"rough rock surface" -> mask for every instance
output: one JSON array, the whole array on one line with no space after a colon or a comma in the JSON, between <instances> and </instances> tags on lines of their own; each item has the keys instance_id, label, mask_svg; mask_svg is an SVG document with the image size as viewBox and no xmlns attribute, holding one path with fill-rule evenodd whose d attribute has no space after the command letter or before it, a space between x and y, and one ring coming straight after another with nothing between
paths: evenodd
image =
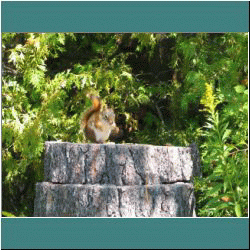
<instances>
[{"instance_id":1,"label":"rough rock surface","mask_svg":"<svg viewBox=\"0 0 250 250\"><path fill-rule=\"evenodd\" d=\"M45 178L45 182L37 183L36 188L35 211L33 216L48 216L52 217L56 216L93 217L180 217L195 216L195 200L192 181L193 176L201 176L199 157L198 151L195 145L188 147L175 147L129 144L78 144L63 142L45 142L45 163L44 168Z\"/></svg>"}]
</instances>

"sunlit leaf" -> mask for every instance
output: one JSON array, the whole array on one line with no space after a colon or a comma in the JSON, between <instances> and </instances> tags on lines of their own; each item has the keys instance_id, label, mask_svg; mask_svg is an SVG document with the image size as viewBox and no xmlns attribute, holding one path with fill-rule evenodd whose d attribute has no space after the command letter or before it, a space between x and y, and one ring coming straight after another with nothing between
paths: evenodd
<instances>
[{"instance_id":1,"label":"sunlit leaf","mask_svg":"<svg viewBox=\"0 0 250 250\"><path fill-rule=\"evenodd\" d=\"M235 212L237 217L241 217L242 216L241 207L239 203L236 203L235 206Z\"/></svg>"}]
</instances>

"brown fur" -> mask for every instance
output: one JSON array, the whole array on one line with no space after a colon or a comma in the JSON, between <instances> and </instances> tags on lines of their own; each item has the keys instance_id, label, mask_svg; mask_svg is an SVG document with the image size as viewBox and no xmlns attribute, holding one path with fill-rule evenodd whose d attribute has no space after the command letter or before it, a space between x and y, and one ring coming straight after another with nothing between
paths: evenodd
<instances>
[{"instance_id":1,"label":"brown fur","mask_svg":"<svg viewBox=\"0 0 250 250\"><path fill-rule=\"evenodd\" d=\"M116 126L115 119L115 114L113 110L111 109L106 109L101 111L101 106L102 108L101 102L99 97L94 96L90 96L90 97L92 101L92 107L86 113L83 118L82 122L82 126L85 131L86 137L90 140L97 143L104 143L109 137L112 131L113 132L118 133L120 129Z\"/></svg>"}]
</instances>

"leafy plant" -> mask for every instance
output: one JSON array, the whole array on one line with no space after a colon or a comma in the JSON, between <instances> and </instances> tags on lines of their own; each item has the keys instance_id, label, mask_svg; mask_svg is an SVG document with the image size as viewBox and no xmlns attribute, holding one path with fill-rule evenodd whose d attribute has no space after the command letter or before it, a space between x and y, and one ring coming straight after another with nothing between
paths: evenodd
<instances>
[{"instance_id":1,"label":"leafy plant","mask_svg":"<svg viewBox=\"0 0 250 250\"><path fill-rule=\"evenodd\" d=\"M215 95L212 86L214 85L206 83L206 91L200 102L204 105L203 112L206 112L207 116L207 121L204 127L203 135L205 138L205 142L201 145L202 151L202 158L204 165L204 169L205 179L201 181L201 189L203 194L199 202L205 204L198 215L203 216L203 215L212 216L238 216L236 217L246 216L246 211L248 204L248 182L247 178L248 174L247 148L247 138L246 131L242 130L245 135L244 139L243 148L233 142L232 137L232 130L229 126L230 122L229 117L227 112L220 114L216 107L225 99L219 90ZM248 95L245 91L242 95ZM244 98L247 105L247 98ZM241 112L244 112L242 107Z\"/></svg>"}]
</instances>

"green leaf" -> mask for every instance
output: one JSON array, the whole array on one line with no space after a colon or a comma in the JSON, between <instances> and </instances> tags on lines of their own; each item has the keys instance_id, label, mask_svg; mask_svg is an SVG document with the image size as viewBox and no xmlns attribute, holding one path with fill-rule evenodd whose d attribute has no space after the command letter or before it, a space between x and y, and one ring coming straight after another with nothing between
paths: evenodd
<instances>
[{"instance_id":1,"label":"green leaf","mask_svg":"<svg viewBox=\"0 0 250 250\"><path fill-rule=\"evenodd\" d=\"M121 75L122 76L124 76L130 81L134 80L133 79L132 74L131 74L127 72L123 71Z\"/></svg>"},{"instance_id":2,"label":"green leaf","mask_svg":"<svg viewBox=\"0 0 250 250\"><path fill-rule=\"evenodd\" d=\"M213 188L209 190L207 194L210 195L214 195L218 194L219 191L223 188L223 184L221 183L217 183L219 184L216 184Z\"/></svg>"},{"instance_id":3,"label":"green leaf","mask_svg":"<svg viewBox=\"0 0 250 250\"><path fill-rule=\"evenodd\" d=\"M248 103L245 103L243 106L243 110L247 112L248 112Z\"/></svg>"},{"instance_id":4,"label":"green leaf","mask_svg":"<svg viewBox=\"0 0 250 250\"><path fill-rule=\"evenodd\" d=\"M225 193L226 192L229 185L229 181L226 179L224 182L224 187L223 192Z\"/></svg>"},{"instance_id":5,"label":"green leaf","mask_svg":"<svg viewBox=\"0 0 250 250\"><path fill-rule=\"evenodd\" d=\"M2 211L2 215L6 217L17 217L15 215L11 213L6 211Z\"/></svg>"},{"instance_id":6,"label":"green leaf","mask_svg":"<svg viewBox=\"0 0 250 250\"><path fill-rule=\"evenodd\" d=\"M232 131L231 129L226 129L223 135L222 140L223 142L226 141L229 137Z\"/></svg>"},{"instance_id":7,"label":"green leaf","mask_svg":"<svg viewBox=\"0 0 250 250\"><path fill-rule=\"evenodd\" d=\"M238 85L234 87L235 91L238 93L243 93L245 90L245 86L241 85Z\"/></svg>"},{"instance_id":8,"label":"green leaf","mask_svg":"<svg viewBox=\"0 0 250 250\"><path fill-rule=\"evenodd\" d=\"M242 215L241 208L240 204L236 203L235 208L235 212L237 217L241 217Z\"/></svg>"}]
</instances>

